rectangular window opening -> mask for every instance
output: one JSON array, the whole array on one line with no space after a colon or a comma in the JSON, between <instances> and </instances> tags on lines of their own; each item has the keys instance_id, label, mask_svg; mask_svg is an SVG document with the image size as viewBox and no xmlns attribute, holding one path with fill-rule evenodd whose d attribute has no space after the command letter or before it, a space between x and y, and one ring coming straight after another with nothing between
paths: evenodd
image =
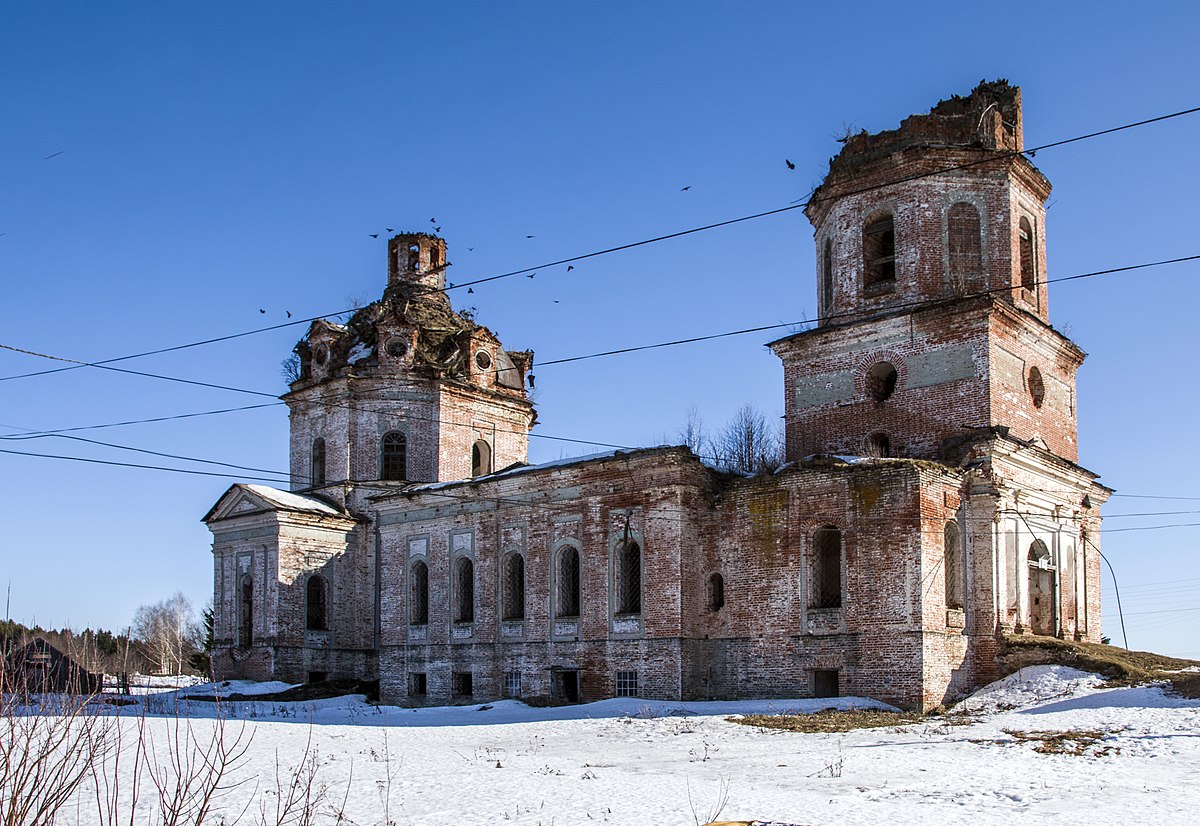
<instances>
[{"instance_id":1,"label":"rectangular window opening","mask_svg":"<svg viewBox=\"0 0 1200 826\"><path fill-rule=\"evenodd\" d=\"M507 671L504 677L504 693L506 697L517 698L521 698L521 673L518 671Z\"/></svg>"},{"instance_id":2,"label":"rectangular window opening","mask_svg":"<svg viewBox=\"0 0 1200 826\"><path fill-rule=\"evenodd\" d=\"M617 671L615 677L615 696L620 697L638 697L638 671Z\"/></svg>"},{"instance_id":3,"label":"rectangular window opening","mask_svg":"<svg viewBox=\"0 0 1200 826\"><path fill-rule=\"evenodd\" d=\"M410 673L408 676L408 695L411 697L424 697L427 693L427 675L423 672L419 673Z\"/></svg>"},{"instance_id":4,"label":"rectangular window opening","mask_svg":"<svg viewBox=\"0 0 1200 826\"><path fill-rule=\"evenodd\" d=\"M452 692L455 696L462 697L469 697L473 695L473 683L471 672L455 672L452 676Z\"/></svg>"},{"instance_id":5,"label":"rectangular window opening","mask_svg":"<svg viewBox=\"0 0 1200 826\"><path fill-rule=\"evenodd\" d=\"M814 698L833 698L839 696L839 670L813 670L812 675L812 694Z\"/></svg>"}]
</instances>

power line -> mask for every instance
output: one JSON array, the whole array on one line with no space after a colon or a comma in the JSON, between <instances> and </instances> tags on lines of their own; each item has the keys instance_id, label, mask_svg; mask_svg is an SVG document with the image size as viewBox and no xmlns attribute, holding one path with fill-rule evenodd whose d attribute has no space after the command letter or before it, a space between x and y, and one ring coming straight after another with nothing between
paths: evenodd
<instances>
[{"instance_id":1,"label":"power line","mask_svg":"<svg viewBox=\"0 0 1200 826\"><path fill-rule=\"evenodd\" d=\"M804 208L815 200L810 197L802 202L786 206L602 249L583 254L461 283L454 286L432 291L441 292L481 284L635 248ZM1028 149L999 152L978 160L921 173L839 194L839 198L871 191L1023 155L1034 156L1036 152L1200 112L1200 106L1039 145ZM312 322L324 318L354 312L362 308L349 308L334 312L183 344L166 347L88 363L94 366L198 347ZM82 364L64 368L0 377L1 382L80 368Z\"/></svg>"},{"instance_id":2,"label":"power line","mask_svg":"<svg viewBox=\"0 0 1200 826\"><path fill-rule=\"evenodd\" d=\"M539 367L575 362L616 355L693 343L777 329L794 327L868 315L860 311L848 311L808 320L775 324L673 340L651 344L617 349L578 356L537 362ZM1057 283L1196 260L1200 260L1200 254L1183 257L1120 267L1036 281L1036 285ZM919 301L902 302L888 307L887 311L903 310L941 303L946 299L924 299ZM964 300L1002 292L1008 292L1024 288L1016 286L1004 286L967 294L957 300Z\"/></svg>"},{"instance_id":3,"label":"power line","mask_svg":"<svg viewBox=\"0 0 1200 826\"><path fill-rule=\"evenodd\" d=\"M104 465L116 466L204 476L240 479L251 478L278 483L282 480L260 476L256 477L248 477L243 474L231 474L215 472L131 463L72 456L68 456L17 451L0 448L0 453L22 456L54 459Z\"/></svg>"},{"instance_id":4,"label":"power line","mask_svg":"<svg viewBox=\"0 0 1200 826\"><path fill-rule=\"evenodd\" d=\"M62 438L105 447L184 461L221 466L244 471L262 473L285 477L289 476L291 472L276 471L269 469L241 465L214 460L168 453L142 448L63 434L52 433L48 434L33 434L22 436L14 436L0 437L5 440L20 441L47 438Z\"/></svg>"}]
</instances>

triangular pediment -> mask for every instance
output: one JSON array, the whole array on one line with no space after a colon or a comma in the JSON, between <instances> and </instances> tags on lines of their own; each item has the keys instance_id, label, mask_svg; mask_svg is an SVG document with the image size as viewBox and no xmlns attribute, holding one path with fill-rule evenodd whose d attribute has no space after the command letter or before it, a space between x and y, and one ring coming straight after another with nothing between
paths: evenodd
<instances>
[{"instance_id":1,"label":"triangular pediment","mask_svg":"<svg viewBox=\"0 0 1200 826\"><path fill-rule=\"evenodd\" d=\"M203 519L205 523L241 516L267 512L276 509L261 497L257 496L241 484L236 484L227 490Z\"/></svg>"},{"instance_id":2,"label":"triangular pediment","mask_svg":"<svg viewBox=\"0 0 1200 826\"><path fill-rule=\"evenodd\" d=\"M328 502L316 497L277 489L268 486L238 483L231 486L202 520L207 523L245 516L273 512L299 512L340 519L352 518Z\"/></svg>"}]
</instances>

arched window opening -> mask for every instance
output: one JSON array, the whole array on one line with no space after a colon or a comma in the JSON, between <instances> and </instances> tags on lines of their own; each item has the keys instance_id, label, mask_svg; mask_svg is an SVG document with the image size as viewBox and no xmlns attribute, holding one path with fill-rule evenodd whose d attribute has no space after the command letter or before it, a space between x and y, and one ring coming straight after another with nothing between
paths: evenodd
<instances>
[{"instance_id":1,"label":"arched window opening","mask_svg":"<svg viewBox=\"0 0 1200 826\"><path fill-rule=\"evenodd\" d=\"M833 298L833 248L832 239L826 238L824 245L821 276L821 314L827 319L832 314Z\"/></svg>"},{"instance_id":2,"label":"arched window opening","mask_svg":"<svg viewBox=\"0 0 1200 826\"><path fill-rule=\"evenodd\" d=\"M947 215L949 272L951 284L957 293L962 294L981 286L982 266L981 222L979 211L974 205L964 202L957 202L950 207Z\"/></svg>"},{"instance_id":3,"label":"arched window opening","mask_svg":"<svg viewBox=\"0 0 1200 826\"><path fill-rule=\"evenodd\" d=\"M318 438L313 441L311 456L310 481L310 486L314 486L324 485L326 481L326 451L325 440L322 438Z\"/></svg>"},{"instance_id":4,"label":"arched window opening","mask_svg":"<svg viewBox=\"0 0 1200 826\"><path fill-rule=\"evenodd\" d=\"M1044 403L1045 397L1045 385L1039 367L1033 366L1029 368L1027 380L1028 389L1032 402L1036 408L1041 408Z\"/></svg>"},{"instance_id":5,"label":"arched window opening","mask_svg":"<svg viewBox=\"0 0 1200 826\"><path fill-rule=\"evenodd\" d=\"M1030 221L1025 217L1021 217L1018 224L1019 248L1019 259L1021 278L1021 284L1024 289L1032 291L1036 288L1035 245L1033 231Z\"/></svg>"},{"instance_id":6,"label":"arched window opening","mask_svg":"<svg viewBox=\"0 0 1200 826\"><path fill-rule=\"evenodd\" d=\"M414 271L419 270L419 246L414 243L410 243L407 248L408 262L408 269Z\"/></svg>"},{"instance_id":7,"label":"arched window opening","mask_svg":"<svg viewBox=\"0 0 1200 826\"><path fill-rule=\"evenodd\" d=\"M866 389L871 398L878 404L882 404L893 395L897 387L898 375L896 368L890 362L882 361L873 365L866 374Z\"/></svg>"},{"instance_id":8,"label":"arched window opening","mask_svg":"<svg viewBox=\"0 0 1200 826\"><path fill-rule=\"evenodd\" d=\"M894 284L896 276L896 264L894 222L891 213L870 219L864 226L863 233L864 274L863 279L864 290L889 287Z\"/></svg>"},{"instance_id":9,"label":"arched window opening","mask_svg":"<svg viewBox=\"0 0 1200 826\"><path fill-rule=\"evenodd\" d=\"M381 455L380 478L387 481L404 481L407 477L407 442L405 434L395 431L387 433L383 438L381 445Z\"/></svg>"},{"instance_id":10,"label":"arched window opening","mask_svg":"<svg viewBox=\"0 0 1200 826\"><path fill-rule=\"evenodd\" d=\"M429 609L429 594L428 569L425 562L418 560L412 566L410 573L410 602L409 607L411 625L424 625L428 623Z\"/></svg>"},{"instance_id":11,"label":"arched window opening","mask_svg":"<svg viewBox=\"0 0 1200 826\"><path fill-rule=\"evenodd\" d=\"M1028 559L1031 564L1040 567L1049 567L1051 555L1048 546L1040 539L1036 539L1030 546L1028 554Z\"/></svg>"},{"instance_id":12,"label":"arched window opening","mask_svg":"<svg viewBox=\"0 0 1200 826\"><path fill-rule=\"evenodd\" d=\"M867 443L867 452L870 458L890 458L892 454L892 450L889 436L885 433L879 432L869 435Z\"/></svg>"},{"instance_id":13,"label":"arched window opening","mask_svg":"<svg viewBox=\"0 0 1200 826\"><path fill-rule=\"evenodd\" d=\"M706 600L707 606L710 611L718 611L724 606L725 600L723 578L720 573L712 573L708 579L706 593Z\"/></svg>"},{"instance_id":14,"label":"arched window opening","mask_svg":"<svg viewBox=\"0 0 1200 826\"><path fill-rule=\"evenodd\" d=\"M506 620L522 620L525 616L525 566L524 557L518 553L513 553L507 557L505 565L503 585L504 589L504 596L502 618Z\"/></svg>"},{"instance_id":15,"label":"arched window opening","mask_svg":"<svg viewBox=\"0 0 1200 826\"><path fill-rule=\"evenodd\" d=\"M817 530L814 535L813 546L811 607L819 609L840 608L842 604L842 584L841 579L842 543L840 530L832 526L827 526Z\"/></svg>"},{"instance_id":16,"label":"arched window opening","mask_svg":"<svg viewBox=\"0 0 1200 826\"><path fill-rule=\"evenodd\" d=\"M477 440L472 447L472 477L476 477L492 473L492 453L490 445L484 440Z\"/></svg>"},{"instance_id":17,"label":"arched window opening","mask_svg":"<svg viewBox=\"0 0 1200 826\"><path fill-rule=\"evenodd\" d=\"M617 613L626 614L637 614L641 612L642 556L640 546L636 542L628 541L619 546L618 556Z\"/></svg>"},{"instance_id":18,"label":"arched window opening","mask_svg":"<svg viewBox=\"0 0 1200 826\"><path fill-rule=\"evenodd\" d=\"M324 578L319 575L311 575L308 580L306 586L306 630L323 631L328 630L327 590Z\"/></svg>"},{"instance_id":19,"label":"arched window opening","mask_svg":"<svg viewBox=\"0 0 1200 826\"><path fill-rule=\"evenodd\" d=\"M467 557L460 557L455 564L455 602L454 621L460 623L468 623L473 622L475 617L474 606L474 570L473 561Z\"/></svg>"},{"instance_id":20,"label":"arched window opening","mask_svg":"<svg viewBox=\"0 0 1200 826\"><path fill-rule=\"evenodd\" d=\"M241 580L239 598L239 612L238 645L244 649L250 648L252 643L253 621L253 578L246 574Z\"/></svg>"},{"instance_id":21,"label":"arched window opening","mask_svg":"<svg viewBox=\"0 0 1200 826\"><path fill-rule=\"evenodd\" d=\"M580 559L578 550L572 546L566 546L560 550L558 559L557 582L557 617L578 617L581 602L580 595L581 580L580 575Z\"/></svg>"},{"instance_id":22,"label":"arched window opening","mask_svg":"<svg viewBox=\"0 0 1200 826\"><path fill-rule=\"evenodd\" d=\"M947 523L944 530L944 559L945 599L947 609L964 609L964 578L963 559L958 524L952 521Z\"/></svg>"}]
</instances>

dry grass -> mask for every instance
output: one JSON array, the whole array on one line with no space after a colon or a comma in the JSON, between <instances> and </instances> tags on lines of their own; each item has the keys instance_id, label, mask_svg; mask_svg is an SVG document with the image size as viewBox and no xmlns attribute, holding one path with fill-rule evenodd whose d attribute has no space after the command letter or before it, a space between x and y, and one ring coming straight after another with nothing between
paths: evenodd
<instances>
[{"instance_id":1,"label":"dry grass","mask_svg":"<svg viewBox=\"0 0 1200 826\"><path fill-rule=\"evenodd\" d=\"M1033 743L1035 752L1050 755L1065 755L1079 757L1099 757L1120 753L1120 748L1113 746L1099 744L1105 739L1120 732L1120 730L1072 729L1059 731L1049 730L1037 730L1029 731L1005 729L1004 733L1010 736L1013 740L972 740L973 743L1007 745Z\"/></svg>"},{"instance_id":2,"label":"dry grass","mask_svg":"<svg viewBox=\"0 0 1200 826\"><path fill-rule=\"evenodd\" d=\"M795 715L749 715L725 718L731 722L763 729L806 733L837 733L860 729L901 726L924 721L924 717L914 713L871 710L826 710L815 713Z\"/></svg>"}]
</instances>

